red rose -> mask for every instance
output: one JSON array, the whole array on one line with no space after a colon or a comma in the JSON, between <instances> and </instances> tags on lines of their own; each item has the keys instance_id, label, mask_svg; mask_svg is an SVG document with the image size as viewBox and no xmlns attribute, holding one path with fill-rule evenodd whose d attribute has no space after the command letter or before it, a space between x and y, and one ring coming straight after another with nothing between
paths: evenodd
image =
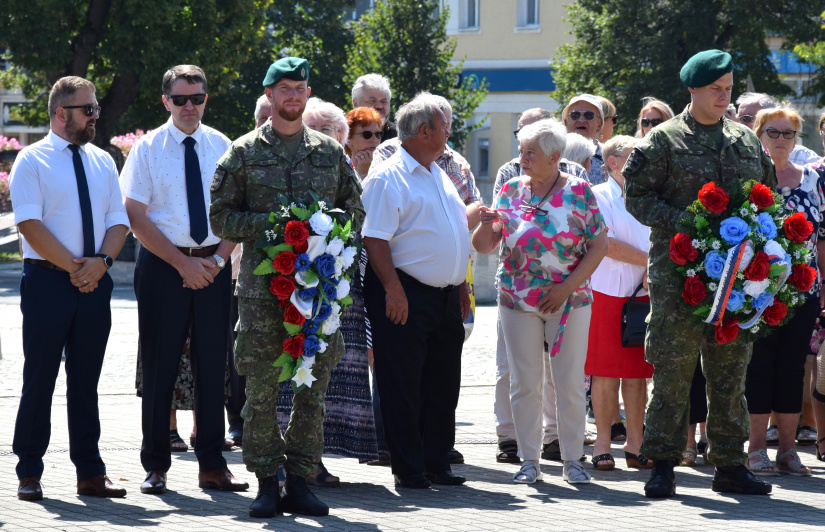
<instances>
[{"instance_id":1,"label":"red rose","mask_svg":"<svg viewBox=\"0 0 825 532\"><path fill-rule=\"evenodd\" d=\"M777 326L786 316L788 312L788 308L786 304L776 300L772 305L764 310L762 316L767 324L770 326Z\"/></svg>"},{"instance_id":2,"label":"red rose","mask_svg":"<svg viewBox=\"0 0 825 532\"><path fill-rule=\"evenodd\" d=\"M685 233L679 233L670 239L670 249L669 256L677 265L683 265L688 261L694 261L698 256L698 251L693 247L691 237Z\"/></svg>"},{"instance_id":3,"label":"red rose","mask_svg":"<svg viewBox=\"0 0 825 532\"><path fill-rule=\"evenodd\" d=\"M293 304L289 303L284 307L284 322L297 325L303 326L306 320L306 319L298 310Z\"/></svg>"},{"instance_id":4,"label":"red rose","mask_svg":"<svg viewBox=\"0 0 825 532\"><path fill-rule=\"evenodd\" d=\"M703 186L698 195L698 197L703 206L709 211L715 214L722 214L727 208L729 198L728 194L721 188L716 186L714 181Z\"/></svg>"},{"instance_id":5,"label":"red rose","mask_svg":"<svg viewBox=\"0 0 825 532\"><path fill-rule=\"evenodd\" d=\"M813 224L807 220L804 214L798 212L788 217L785 221L783 226L786 236L792 241L796 243L801 243L809 238L813 231Z\"/></svg>"},{"instance_id":6,"label":"red rose","mask_svg":"<svg viewBox=\"0 0 825 532\"><path fill-rule=\"evenodd\" d=\"M745 269L744 274L747 279L753 281L761 281L767 278L770 272L770 264L768 256L764 251L757 251L751 261Z\"/></svg>"},{"instance_id":7,"label":"red rose","mask_svg":"<svg viewBox=\"0 0 825 532\"><path fill-rule=\"evenodd\" d=\"M284 238L286 243L292 246L307 240L309 236L309 232L306 226L301 221L292 221L287 222L284 233Z\"/></svg>"},{"instance_id":8,"label":"red rose","mask_svg":"<svg viewBox=\"0 0 825 532\"><path fill-rule=\"evenodd\" d=\"M763 210L775 204L775 202L773 194L770 188L760 183L756 183L753 187L750 194L749 199L759 210Z\"/></svg>"},{"instance_id":9,"label":"red rose","mask_svg":"<svg viewBox=\"0 0 825 532\"><path fill-rule=\"evenodd\" d=\"M278 275L273 278L270 285L270 292L279 299L288 299L295 289L295 283L292 278Z\"/></svg>"},{"instance_id":10,"label":"red rose","mask_svg":"<svg viewBox=\"0 0 825 532\"><path fill-rule=\"evenodd\" d=\"M800 292L806 292L811 289L816 279L816 270L805 264L792 265L792 274L789 276L788 281L795 285Z\"/></svg>"},{"instance_id":11,"label":"red rose","mask_svg":"<svg viewBox=\"0 0 825 532\"><path fill-rule=\"evenodd\" d=\"M308 250L308 244L307 240L302 242L298 243L293 246L294 251L299 254L304 253Z\"/></svg>"},{"instance_id":12,"label":"red rose","mask_svg":"<svg viewBox=\"0 0 825 532\"><path fill-rule=\"evenodd\" d=\"M304 348L304 334L299 334L293 337L290 337L284 340L283 345L284 351L288 352L292 357L292 358L296 359L302 356Z\"/></svg>"},{"instance_id":13,"label":"red rose","mask_svg":"<svg viewBox=\"0 0 825 532\"><path fill-rule=\"evenodd\" d=\"M296 259L297 257L295 253L289 251L285 251L278 254L273 261L273 268L282 274L286 275L290 275L294 272Z\"/></svg>"},{"instance_id":14,"label":"red rose","mask_svg":"<svg viewBox=\"0 0 825 532\"><path fill-rule=\"evenodd\" d=\"M740 331L739 320L735 318L723 321L722 325L715 327L715 338L718 344L726 344L734 341L737 337Z\"/></svg>"},{"instance_id":15,"label":"red rose","mask_svg":"<svg viewBox=\"0 0 825 532\"><path fill-rule=\"evenodd\" d=\"M682 295L683 299L690 305L694 306L701 302L707 296L707 290L705 284L700 280L698 276L690 276L686 279Z\"/></svg>"}]
</instances>

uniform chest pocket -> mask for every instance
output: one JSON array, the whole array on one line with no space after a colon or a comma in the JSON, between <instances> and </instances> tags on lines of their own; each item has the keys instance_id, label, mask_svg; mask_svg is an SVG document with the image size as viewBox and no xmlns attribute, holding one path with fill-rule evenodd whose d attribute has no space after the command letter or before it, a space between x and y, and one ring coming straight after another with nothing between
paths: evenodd
<instances>
[{"instance_id":1,"label":"uniform chest pocket","mask_svg":"<svg viewBox=\"0 0 825 532\"><path fill-rule=\"evenodd\" d=\"M288 170L282 160L278 159L269 159L267 160L258 160L248 161L246 166L247 176L247 186L256 189L260 187L263 189L272 188L284 191L288 188Z\"/></svg>"},{"instance_id":2,"label":"uniform chest pocket","mask_svg":"<svg viewBox=\"0 0 825 532\"><path fill-rule=\"evenodd\" d=\"M762 148L736 143L733 146L736 157L734 161L726 161L725 167L730 166L735 167L741 180L760 180L762 173L762 168L760 160L760 155L757 150Z\"/></svg>"},{"instance_id":3,"label":"uniform chest pocket","mask_svg":"<svg viewBox=\"0 0 825 532\"><path fill-rule=\"evenodd\" d=\"M312 188L317 191L327 190L336 188L338 183L338 166L330 154L324 153L311 153L309 157L310 167L307 172Z\"/></svg>"},{"instance_id":4,"label":"uniform chest pocket","mask_svg":"<svg viewBox=\"0 0 825 532\"><path fill-rule=\"evenodd\" d=\"M674 161L681 171L696 175L709 176L713 174L716 168L715 158L715 154L701 149L678 148L673 151Z\"/></svg>"}]
</instances>

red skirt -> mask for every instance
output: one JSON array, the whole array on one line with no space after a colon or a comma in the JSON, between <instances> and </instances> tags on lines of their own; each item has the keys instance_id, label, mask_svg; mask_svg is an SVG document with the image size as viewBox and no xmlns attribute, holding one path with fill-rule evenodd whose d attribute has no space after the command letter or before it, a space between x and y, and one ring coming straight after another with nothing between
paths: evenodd
<instances>
[{"instance_id":1,"label":"red skirt","mask_svg":"<svg viewBox=\"0 0 825 532\"><path fill-rule=\"evenodd\" d=\"M585 367L585 374L595 376L615 378L651 378L655 367L644 360L644 346L622 347L621 340L621 314L623 304L628 301L630 297L615 297L593 290L592 316L590 325L588 349ZM642 297L637 296L636 300L649 301L648 296Z\"/></svg>"}]
</instances>

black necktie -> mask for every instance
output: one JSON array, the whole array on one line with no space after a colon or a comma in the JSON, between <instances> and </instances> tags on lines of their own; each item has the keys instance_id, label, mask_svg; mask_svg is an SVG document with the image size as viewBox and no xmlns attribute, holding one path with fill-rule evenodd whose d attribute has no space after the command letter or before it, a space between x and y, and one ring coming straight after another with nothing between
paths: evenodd
<instances>
[{"instance_id":1,"label":"black necktie","mask_svg":"<svg viewBox=\"0 0 825 532\"><path fill-rule=\"evenodd\" d=\"M205 207L203 186L198 157L194 147L196 142L194 138L188 136L184 139L185 151L185 171L187 195L190 220L190 234L194 241L199 245L207 238L207 219Z\"/></svg>"},{"instance_id":2,"label":"black necktie","mask_svg":"<svg viewBox=\"0 0 825 532\"><path fill-rule=\"evenodd\" d=\"M94 229L91 204L87 178L79 152L79 146L70 143L69 147L73 154L72 159L76 177L81 212L84 246L83 257L93 257L95 254L95 246Z\"/></svg>"}]
</instances>

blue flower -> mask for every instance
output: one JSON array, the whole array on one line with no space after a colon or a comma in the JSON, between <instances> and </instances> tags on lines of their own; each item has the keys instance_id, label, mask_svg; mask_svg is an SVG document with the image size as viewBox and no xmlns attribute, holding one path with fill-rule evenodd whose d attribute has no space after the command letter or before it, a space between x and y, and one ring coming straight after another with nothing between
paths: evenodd
<instances>
[{"instance_id":1,"label":"blue flower","mask_svg":"<svg viewBox=\"0 0 825 532\"><path fill-rule=\"evenodd\" d=\"M316 335L310 335L305 337L304 342L304 346L303 357L307 358L311 358L316 355L320 348L320 343Z\"/></svg>"},{"instance_id":2,"label":"blue flower","mask_svg":"<svg viewBox=\"0 0 825 532\"><path fill-rule=\"evenodd\" d=\"M722 254L718 251L712 250L707 253L705 257L704 264L708 276L715 279L720 279L726 262Z\"/></svg>"},{"instance_id":3,"label":"blue flower","mask_svg":"<svg viewBox=\"0 0 825 532\"><path fill-rule=\"evenodd\" d=\"M313 309L314 319L320 323L327 319L331 315L332 309L330 305L326 303L320 303L320 307L317 299L313 304Z\"/></svg>"},{"instance_id":4,"label":"blue flower","mask_svg":"<svg viewBox=\"0 0 825 532\"><path fill-rule=\"evenodd\" d=\"M728 310L732 312L736 312L742 309L745 299L745 293L742 291L737 289L733 289L730 294L726 308Z\"/></svg>"},{"instance_id":5,"label":"blue flower","mask_svg":"<svg viewBox=\"0 0 825 532\"><path fill-rule=\"evenodd\" d=\"M773 304L773 297L767 290L754 299L753 304L754 308L757 309L761 308L764 305L769 306Z\"/></svg>"},{"instance_id":6,"label":"blue flower","mask_svg":"<svg viewBox=\"0 0 825 532\"><path fill-rule=\"evenodd\" d=\"M770 214L763 212L758 215L757 225L756 230L768 239L772 239L776 237L777 233L777 228Z\"/></svg>"},{"instance_id":7,"label":"blue flower","mask_svg":"<svg viewBox=\"0 0 825 532\"><path fill-rule=\"evenodd\" d=\"M736 245L742 242L749 231L749 226L744 220L738 217L731 217L721 222L720 233L723 239L730 245Z\"/></svg>"},{"instance_id":8,"label":"blue flower","mask_svg":"<svg viewBox=\"0 0 825 532\"><path fill-rule=\"evenodd\" d=\"M297 255L295 266L295 271L304 271L308 270L311 264L308 254L302 253Z\"/></svg>"},{"instance_id":9,"label":"blue flower","mask_svg":"<svg viewBox=\"0 0 825 532\"><path fill-rule=\"evenodd\" d=\"M302 328L302 332L307 336L316 334L320 327L321 322L317 320L307 320Z\"/></svg>"},{"instance_id":10,"label":"blue flower","mask_svg":"<svg viewBox=\"0 0 825 532\"><path fill-rule=\"evenodd\" d=\"M337 287L333 284L322 281L323 286L323 290L325 295L329 301L335 301L337 297Z\"/></svg>"},{"instance_id":11,"label":"blue flower","mask_svg":"<svg viewBox=\"0 0 825 532\"><path fill-rule=\"evenodd\" d=\"M316 269L320 276L329 279L333 278L335 271L335 259L332 255L324 253L315 258L314 263Z\"/></svg>"},{"instance_id":12,"label":"blue flower","mask_svg":"<svg viewBox=\"0 0 825 532\"><path fill-rule=\"evenodd\" d=\"M304 301L308 301L313 299L317 293L317 289L314 287L310 288L304 288L298 291L298 298Z\"/></svg>"}]
</instances>

